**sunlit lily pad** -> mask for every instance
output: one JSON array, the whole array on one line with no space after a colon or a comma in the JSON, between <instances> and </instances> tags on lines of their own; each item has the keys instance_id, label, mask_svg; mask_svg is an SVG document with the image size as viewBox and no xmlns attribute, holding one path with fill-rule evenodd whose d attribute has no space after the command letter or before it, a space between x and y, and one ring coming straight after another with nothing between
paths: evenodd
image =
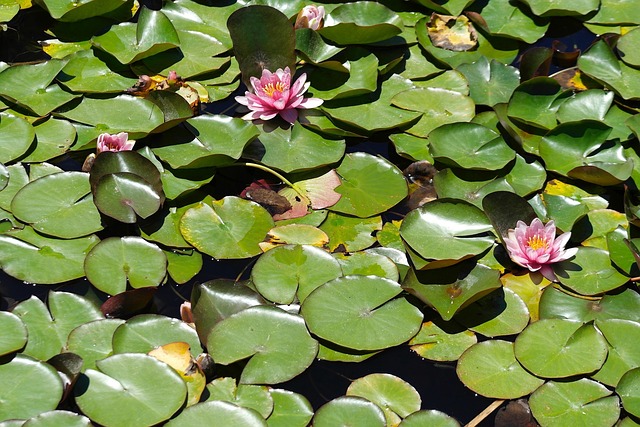
<instances>
[{"instance_id":1,"label":"sunlit lily pad","mask_svg":"<svg viewBox=\"0 0 640 427\"><path fill-rule=\"evenodd\" d=\"M388 374L371 374L364 377L358 378L350 384L346 392L346 396L357 396L362 397L378 405L384 412L388 424L397 424L403 418L414 412L418 411L421 406L421 399L417 391L409 383L398 377Z\"/></svg>"},{"instance_id":2,"label":"sunlit lily pad","mask_svg":"<svg viewBox=\"0 0 640 427\"><path fill-rule=\"evenodd\" d=\"M187 394L186 385L179 375L167 364L145 354L118 354L96 362L97 370L90 369L85 372L74 389L76 402L82 412L95 422L104 425L153 425L168 419L181 407Z\"/></svg>"},{"instance_id":3,"label":"sunlit lily pad","mask_svg":"<svg viewBox=\"0 0 640 427\"><path fill-rule=\"evenodd\" d=\"M520 77L518 69L495 60L489 60L483 56L473 63L460 65L457 69L464 75L468 82L470 91L469 96L474 100L476 104L492 106L498 103L508 102L513 92L520 82ZM492 1L489 5L493 5Z\"/></svg>"},{"instance_id":4,"label":"sunlit lily pad","mask_svg":"<svg viewBox=\"0 0 640 427\"><path fill-rule=\"evenodd\" d=\"M360 350L376 350L404 343L419 331L423 314L403 297L395 298L403 291L399 284L388 279L375 276L360 276L354 275L335 279L319 287L306 298L302 306L301 312L311 332L324 339L345 347Z\"/></svg>"},{"instance_id":5,"label":"sunlit lily pad","mask_svg":"<svg viewBox=\"0 0 640 427\"><path fill-rule=\"evenodd\" d=\"M54 410L52 411L44 412L28 420L22 425L26 427L56 427L60 426L71 427L91 427L92 425L90 421L87 417L65 410Z\"/></svg>"},{"instance_id":6,"label":"sunlit lily pad","mask_svg":"<svg viewBox=\"0 0 640 427\"><path fill-rule=\"evenodd\" d=\"M516 293L509 289L505 288L491 293L470 305L457 315L455 319L473 331L488 337L511 335L519 334L528 324L530 319L529 312L524 302Z\"/></svg>"},{"instance_id":7,"label":"sunlit lily pad","mask_svg":"<svg viewBox=\"0 0 640 427\"><path fill-rule=\"evenodd\" d=\"M393 261L384 255L366 251L368 252L358 252L350 254L346 254L338 253L334 254L334 258L337 259L341 266L344 275L373 275L386 278L394 281L398 281L399 277L398 269Z\"/></svg>"},{"instance_id":8,"label":"sunlit lily pad","mask_svg":"<svg viewBox=\"0 0 640 427\"><path fill-rule=\"evenodd\" d=\"M400 33L402 24L399 16L382 4L370 1L355 2L343 4L330 12L325 18L324 27L318 32L324 37L340 45L351 44L365 44L383 41Z\"/></svg>"},{"instance_id":9,"label":"sunlit lily pad","mask_svg":"<svg viewBox=\"0 0 640 427\"><path fill-rule=\"evenodd\" d=\"M409 213L404 220L400 229L400 233L403 239L424 258L439 260L461 260L480 253L489 248L494 242L494 237L481 235L491 229L491 224L485 215L477 208L469 204L461 202L439 200L427 204Z\"/></svg>"},{"instance_id":10,"label":"sunlit lily pad","mask_svg":"<svg viewBox=\"0 0 640 427\"><path fill-rule=\"evenodd\" d=\"M136 83L137 79L132 75L127 76L126 68L112 64L107 65L104 61L97 57L92 50L82 50L73 55L57 77L57 80L70 90L74 92L91 93L121 93Z\"/></svg>"},{"instance_id":11,"label":"sunlit lily pad","mask_svg":"<svg viewBox=\"0 0 640 427\"><path fill-rule=\"evenodd\" d=\"M519 3L513 3L508 0L493 0L485 5L480 12L481 25L489 30L492 34L516 39L527 43L532 44L542 38L549 27L549 20L533 15L526 7L522 7ZM475 21L475 16L471 14L471 19Z\"/></svg>"},{"instance_id":12,"label":"sunlit lily pad","mask_svg":"<svg viewBox=\"0 0 640 427\"><path fill-rule=\"evenodd\" d=\"M294 299L296 294L301 303L317 287L342 275L342 270L339 263L331 257L328 253L321 249L306 245L287 245L272 249L259 258L251 273L252 280L257 290L266 298L279 304L290 304Z\"/></svg>"},{"instance_id":13,"label":"sunlit lily pad","mask_svg":"<svg viewBox=\"0 0 640 427\"><path fill-rule=\"evenodd\" d=\"M430 360L441 361L457 361L464 351L473 345L477 343L477 336L471 331L463 328L455 323L448 323L437 324L432 321L424 322L417 335L413 337L409 343L411 349L422 357Z\"/></svg>"},{"instance_id":14,"label":"sunlit lily pad","mask_svg":"<svg viewBox=\"0 0 640 427\"><path fill-rule=\"evenodd\" d=\"M387 160L364 153L354 153L346 155L337 170L343 183L334 190L343 195L337 203L330 207L331 210L364 218L381 213L398 203L407 195L407 185L401 171Z\"/></svg>"},{"instance_id":15,"label":"sunlit lily pad","mask_svg":"<svg viewBox=\"0 0 640 427\"><path fill-rule=\"evenodd\" d=\"M267 420L269 427L306 427L313 416L313 410L307 399L301 394L282 389L271 389L270 393L272 397L274 405L273 411Z\"/></svg>"},{"instance_id":16,"label":"sunlit lily pad","mask_svg":"<svg viewBox=\"0 0 640 427\"><path fill-rule=\"evenodd\" d=\"M83 363L83 371L87 369L95 369L95 362L111 355L113 351L112 344L113 332L125 321L120 319L101 319L85 323L77 327L70 332L67 339L66 348L70 351L82 357Z\"/></svg>"},{"instance_id":17,"label":"sunlit lily pad","mask_svg":"<svg viewBox=\"0 0 640 427\"><path fill-rule=\"evenodd\" d=\"M456 313L461 309L501 286L499 279L499 272L488 267L478 264L469 272L459 273L455 266L447 269L419 271L410 270L402 284L403 288L427 304L435 308L444 320L451 320Z\"/></svg>"},{"instance_id":18,"label":"sunlit lily pad","mask_svg":"<svg viewBox=\"0 0 640 427\"><path fill-rule=\"evenodd\" d=\"M325 220L320 227L329 237L329 248L333 251L339 248L344 248L345 251L353 252L364 249L374 244L376 240L374 236L375 232L381 230L382 226L382 220L380 216L376 216L368 218L358 218L337 213L330 212Z\"/></svg>"},{"instance_id":19,"label":"sunlit lily pad","mask_svg":"<svg viewBox=\"0 0 640 427\"><path fill-rule=\"evenodd\" d=\"M168 426L181 427L191 426L196 427L208 423L222 423L227 426L232 427L266 427L267 423L256 411L238 406L232 403L221 401L211 401L200 403L184 410L175 418L164 425Z\"/></svg>"},{"instance_id":20,"label":"sunlit lily pad","mask_svg":"<svg viewBox=\"0 0 640 427\"><path fill-rule=\"evenodd\" d=\"M617 394L619 395L622 401L624 409L632 415L637 416L640 414L640 368L636 368L626 372L620 380L616 389Z\"/></svg>"},{"instance_id":21,"label":"sunlit lily pad","mask_svg":"<svg viewBox=\"0 0 640 427\"><path fill-rule=\"evenodd\" d=\"M345 423L353 427L382 427L386 425L386 421L383 411L373 403L363 398L352 396L343 396L330 401L325 404L317 410L313 418L313 425L316 427L332 427Z\"/></svg>"},{"instance_id":22,"label":"sunlit lily pad","mask_svg":"<svg viewBox=\"0 0 640 427\"><path fill-rule=\"evenodd\" d=\"M121 6L125 0L108 0L104 1L86 0L82 0L72 3L62 0L40 0L36 2L45 8L54 19L66 22L73 22L108 13Z\"/></svg>"},{"instance_id":23,"label":"sunlit lily pad","mask_svg":"<svg viewBox=\"0 0 640 427\"><path fill-rule=\"evenodd\" d=\"M513 343L499 340L491 340L476 344L468 349L460 358L456 369L459 379L468 387L475 392L487 397L506 399L514 399L529 394L543 384L543 380L532 375L519 364L514 355Z\"/></svg>"},{"instance_id":24,"label":"sunlit lily pad","mask_svg":"<svg viewBox=\"0 0 640 427\"><path fill-rule=\"evenodd\" d=\"M0 339L0 355L3 355L22 349L27 342L28 333L26 325L21 320L18 316L10 312L2 311L0 314L0 327L4 332L3 336Z\"/></svg>"},{"instance_id":25,"label":"sunlit lily pad","mask_svg":"<svg viewBox=\"0 0 640 427\"><path fill-rule=\"evenodd\" d=\"M0 112L0 162L6 163L16 159L25 153L31 145L35 136L35 131L31 124L25 120L19 117L4 112Z\"/></svg>"},{"instance_id":26,"label":"sunlit lily pad","mask_svg":"<svg viewBox=\"0 0 640 427\"><path fill-rule=\"evenodd\" d=\"M124 65L153 55L162 52L180 45L180 40L169 18L160 11L142 7L137 24L127 22L112 26L108 32L92 38L92 44L98 48L112 55Z\"/></svg>"},{"instance_id":27,"label":"sunlit lily pad","mask_svg":"<svg viewBox=\"0 0 640 427\"><path fill-rule=\"evenodd\" d=\"M538 376L552 378L561 378L591 372L600 368L607 356L608 350L605 338L591 325L576 321L560 319L543 319L528 326L517 338L515 344L515 353L518 360L530 371Z\"/></svg>"},{"instance_id":28,"label":"sunlit lily pad","mask_svg":"<svg viewBox=\"0 0 640 427\"><path fill-rule=\"evenodd\" d=\"M628 278L620 273L612 266L608 253L604 250L596 248L580 247L575 257L570 260L558 264L558 276L561 282L572 289L584 295L596 295L620 287L626 283Z\"/></svg>"},{"instance_id":29,"label":"sunlit lily pad","mask_svg":"<svg viewBox=\"0 0 640 427\"><path fill-rule=\"evenodd\" d=\"M526 125L544 129L553 129L556 125L556 113L558 109L566 99L566 95L557 81L547 77L536 77L525 82L518 86L513 93L508 105L507 114L511 119Z\"/></svg>"},{"instance_id":30,"label":"sunlit lily pad","mask_svg":"<svg viewBox=\"0 0 640 427\"><path fill-rule=\"evenodd\" d=\"M523 2L529 6L534 14L540 16L561 16L582 15L586 15L590 12L595 11L600 6L600 2L597 0L582 0L578 1L566 0L523 0Z\"/></svg>"},{"instance_id":31,"label":"sunlit lily pad","mask_svg":"<svg viewBox=\"0 0 640 427\"><path fill-rule=\"evenodd\" d=\"M64 282L84 276L83 264L86 253L100 241L95 235L69 240L64 240L45 237L36 233L30 226L20 230L13 230L0 236L0 265L7 274L26 282L47 284Z\"/></svg>"},{"instance_id":32,"label":"sunlit lily pad","mask_svg":"<svg viewBox=\"0 0 640 427\"><path fill-rule=\"evenodd\" d=\"M598 320L596 325L606 339L609 346L609 350L607 358L601 369L591 377L598 381L611 386L616 386L623 375L628 371L640 366L640 353L636 347L639 342L640 334L640 323L621 319Z\"/></svg>"},{"instance_id":33,"label":"sunlit lily pad","mask_svg":"<svg viewBox=\"0 0 640 427\"><path fill-rule=\"evenodd\" d=\"M180 320L153 314L142 314L131 318L125 323L121 325L115 330L112 341L114 354L121 353L148 353L156 347L176 342L185 342L189 344L192 354L196 355L201 353L201 346L196 331L191 327Z\"/></svg>"},{"instance_id":34,"label":"sunlit lily pad","mask_svg":"<svg viewBox=\"0 0 640 427\"><path fill-rule=\"evenodd\" d=\"M532 394L529 400L531 410L536 419L547 426L554 427L585 423L592 425L613 426L620 415L620 404L617 396L611 396L611 391L601 384L587 379L580 379L572 382L547 382Z\"/></svg>"},{"instance_id":35,"label":"sunlit lily pad","mask_svg":"<svg viewBox=\"0 0 640 427\"><path fill-rule=\"evenodd\" d=\"M63 384L57 371L50 365L21 354L11 360L0 365L0 376L6 383L0 390L0 398L3 403L0 407L0 419L4 420L13 419L26 419L44 412L53 410L58 406L63 394Z\"/></svg>"},{"instance_id":36,"label":"sunlit lily pad","mask_svg":"<svg viewBox=\"0 0 640 427\"><path fill-rule=\"evenodd\" d=\"M438 410L421 410L413 413L406 417L399 425L399 427L421 427L427 425L433 427L459 427L460 425L456 419Z\"/></svg>"},{"instance_id":37,"label":"sunlit lily pad","mask_svg":"<svg viewBox=\"0 0 640 427\"><path fill-rule=\"evenodd\" d=\"M156 245L138 237L129 236L121 238L111 237L103 240L88 253L84 263L86 276L93 285L104 292L113 295L125 291L128 283L134 288L158 286L166 275L167 260L165 255Z\"/></svg>"},{"instance_id":38,"label":"sunlit lily pad","mask_svg":"<svg viewBox=\"0 0 640 427\"><path fill-rule=\"evenodd\" d=\"M67 239L81 237L98 231L103 228L100 215L94 203L90 191L89 178L88 174L79 172L66 172L49 175L33 181L24 187L17 193L12 202L11 209L14 215L19 219L30 224L35 230L50 235Z\"/></svg>"},{"instance_id":39,"label":"sunlit lily pad","mask_svg":"<svg viewBox=\"0 0 640 427\"><path fill-rule=\"evenodd\" d=\"M259 413L263 418L267 418L272 412L274 408L274 402L268 388L265 386L246 384L237 385L235 379L230 377L221 377L209 382L206 387L207 393L206 401L222 401L229 402L244 408L252 409Z\"/></svg>"},{"instance_id":40,"label":"sunlit lily pad","mask_svg":"<svg viewBox=\"0 0 640 427\"><path fill-rule=\"evenodd\" d=\"M180 220L180 230L186 240L197 249L218 259L241 258L247 258L258 254L262 252L259 244L265 237L274 224L270 214L257 203L232 196L228 196L218 201L214 201L211 205L202 202L187 211Z\"/></svg>"},{"instance_id":41,"label":"sunlit lily pad","mask_svg":"<svg viewBox=\"0 0 640 427\"><path fill-rule=\"evenodd\" d=\"M17 305L12 312L18 316L27 327L29 339L23 353L42 360L46 360L60 353L66 344L68 336L73 329L87 322L105 318L95 305L81 296L64 292L50 292L48 298L48 307L40 300L33 296Z\"/></svg>"},{"instance_id":42,"label":"sunlit lily pad","mask_svg":"<svg viewBox=\"0 0 640 427\"><path fill-rule=\"evenodd\" d=\"M303 317L288 313L276 307L264 306L249 307L229 317L217 324L210 332L207 339L207 347L214 360L218 363L226 365L238 360L249 359L241 374L240 383L245 384L265 383L269 384L282 382L291 379L309 367L317 355L318 343L309 335Z\"/></svg>"}]
</instances>

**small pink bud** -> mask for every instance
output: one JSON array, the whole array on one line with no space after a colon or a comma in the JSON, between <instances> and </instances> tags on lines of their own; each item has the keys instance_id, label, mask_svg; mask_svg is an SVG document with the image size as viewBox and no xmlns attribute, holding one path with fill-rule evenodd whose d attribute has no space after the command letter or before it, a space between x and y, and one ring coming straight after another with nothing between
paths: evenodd
<instances>
[{"instance_id":1,"label":"small pink bud","mask_svg":"<svg viewBox=\"0 0 640 427\"><path fill-rule=\"evenodd\" d=\"M97 154L107 151L117 152L120 151L131 151L135 143L135 140L128 140L128 133L124 132L121 132L115 135L106 133L100 134L97 141Z\"/></svg>"},{"instance_id":2,"label":"small pink bud","mask_svg":"<svg viewBox=\"0 0 640 427\"><path fill-rule=\"evenodd\" d=\"M318 30L322 28L325 11L323 6L308 5L304 7L297 16L294 28L297 29L304 28L308 28L314 30Z\"/></svg>"}]
</instances>

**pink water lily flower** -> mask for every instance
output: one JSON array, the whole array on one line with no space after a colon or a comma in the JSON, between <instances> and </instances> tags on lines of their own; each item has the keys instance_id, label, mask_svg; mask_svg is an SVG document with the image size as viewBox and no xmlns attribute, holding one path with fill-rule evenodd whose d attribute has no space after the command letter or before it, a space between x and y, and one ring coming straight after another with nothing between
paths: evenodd
<instances>
[{"instance_id":1,"label":"pink water lily flower","mask_svg":"<svg viewBox=\"0 0 640 427\"><path fill-rule=\"evenodd\" d=\"M325 14L325 10L323 6L308 5L301 10L297 16L294 28L297 29L304 28L308 28L313 30L317 30L323 27L323 19Z\"/></svg>"},{"instance_id":2,"label":"pink water lily flower","mask_svg":"<svg viewBox=\"0 0 640 427\"><path fill-rule=\"evenodd\" d=\"M302 74L291 87L291 74L288 66L284 70L279 69L274 73L264 69L261 78L251 77L250 81L253 88L253 93L247 91L244 96L234 98L237 102L248 107L251 111L242 118L246 120L253 120L258 119L269 120L279 115L289 123L294 123L298 116L298 108L308 109L320 106L324 102L318 98L305 98L301 95L308 89L310 84L306 82L306 74Z\"/></svg>"},{"instance_id":3,"label":"pink water lily flower","mask_svg":"<svg viewBox=\"0 0 640 427\"><path fill-rule=\"evenodd\" d=\"M515 230L509 230L505 243L512 260L519 265L528 269L533 272L539 271L543 276L552 281L557 280L552 268L552 264L569 259L577 253L578 248L564 249L571 235L570 231L556 237L556 228L553 221L549 221L545 226L540 219L536 218L528 225L522 221L518 221Z\"/></svg>"},{"instance_id":4,"label":"pink water lily flower","mask_svg":"<svg viewBox=\"0 0 640 427\"><path fill-rule=\"evenodd\" d=\"M99 153L107 151L115 152L122 151L131 151L135 143L135 140L128 140L128 133L124 132L119 133L114 135L107 133L100 134L97 141L97 152Z\"/></svg>"}]
</instances>

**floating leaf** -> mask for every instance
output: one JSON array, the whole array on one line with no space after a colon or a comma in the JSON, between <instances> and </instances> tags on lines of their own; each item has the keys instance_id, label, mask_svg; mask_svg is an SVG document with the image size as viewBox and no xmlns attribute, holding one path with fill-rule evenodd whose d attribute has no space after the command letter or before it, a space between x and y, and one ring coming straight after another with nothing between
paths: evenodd
<instances>
[{"instance_id":1,"label":"floating leaf","mask_svg":"<svg viewBox=\"0 0 640 427\"><path fill-rule=\"evenodd\" d=\"M637 416L640 414L640 368L636 368L626 372L620 380L616 389L617 394L620 396L624 409L632 415Z\"/></svg>"},{"instance_id":2,"label":"floating leaf","mask_svg":"<svg viewBox=\"0 0 640 427\"><path fill-rule=\"evenodd\" d=\"M366 248L374 244L376 240L374 236L375 232L382 229L382 220L380 216L376 216L368 218L358 218L345 215L339 213L329 212L326 220L322 223L320 227L329 237L329 248L333 251L342 248L349 252L355 252Z\"/></svg>"},{"instance_id":3,"label":"floating leaf","mask_svg":"<svg viewBox=\"0 0 640 427\"><path fill-rule=\"evenodd\" d=\"M166 274L167 259L163 252L156 245L138 237L128 236L123 238L111 237L103 240L88 253L84 263L86 276L95 287L109 294L114 295L125 291L128 283L134 288L158 286L162 281Z\"/></svg>"},{"instance_id":4,"label":"floating leaf","mask_svg":"<svg viewBox=\"0 0 640 427\"><path fill-rule=\"evenodd\" d=\"M74 3L70 3L63 0L36 0L37 3L45 8L54 19L66 22L73 22L109 13L121 6L125 2L122 0L104 0L106 1L84 0Z\"/></svg>"},{"instance_id":5,"label":"floating leaf","mask_svg":"<svg viewBox=\"0 0 640 427\"><path fill-rule=\"evenodd\" d=\"M0 399L3 403L0 407L0 420L17 419L26 419L46 411L54 410L62 398L63 392L63 385L58 373L51 365L31 358L25 355L19 354L11 360L0 365L0 377L6 382L4 387L0 388Z\"/></svg>"},{"instance_id":6,"label":"floating leaf","mask_svg":"<svg viewBox=\"0 0 640 427\"><path fill-rule=\"evenodd\" d=\"M274 248L261 256L252 270L251 279L256 288L265 298L280 304L289 304L293 302L296 294L301 303L317 287L342 275L342 271L338 262L331 257L328 253L321 249L306 245L287 245Z\"/></svg>"},{"instance_id":7,"label":"floating leaf","mask_svg":"<svg viewBox=\"0 0 640 427\"><path fill-rule=\"evenodd\" d=\"M570 260L562 262L556 265L559 280L565 285L578 292L584 295L596 295L620 287L626 283L629 278L619 273L611 263L608 252L599 248L580 247L575 257Z\"/></svg>"},{"instance_id":8,"label":"floating leaf","mask_svg":"<svg viewBox=\"0 0 640 427\"><path fill-rule=\"evenodd\" d=\"M593 379L608 385L615 387L623 375L628 371L640 366L640 352L635 348L638 342L635 338L640 336L640 323L621 319L608 319L606 320L598 320L596 325L607 341L609 348L607 359L601 369L592 376Z\"/></svg>"},{"instance_id":9,"label":"floating leaf","mask_svg":"<svg viewBox=\"0 0 640 427\"><path fill-rule=\"evenodd\" d=\"M254 256L262 252L259 244L265 237L274 224L270 214L258 204L236 197L228 196L218 201L214 201L211 205L202 202L187 211L180 220L180 230L186 240L197 249L218 259L243 258Z\"/></svg>"},{"instance_id":10,"label":"floating leaf","mask_svg":"<svg viewBox=\"0 0 640 427\"><path fill-rule=\"evenodd\" d=\"M200 426L209 423L221 423L230 427L267 427L267 424L261 416L256 411L238 406L228 402L218 401L210 401L201 403L187 408L176 417L165 424L168 427Z\"/></svg>"},{"instance_id":11,"label":"floating leaf","mask_svg":"<svg viewBox=\"0 0 640 427\"><path fill-rule=\"evenodd\" d=\"M0 162L6 163L14 160L26 153L33 141L35 136L35 130L27 121L19 117L4 112L0 112Z\"/></svg>"},{"instance_id":12,"label":"floating leaf","mask_svg":"<svg viewBox=\"0 0 640 427\"><path fill-rule=\"evenodd\" d=\"M103 425L133 425L150 426L168 419L182 406L187 394L186 385L179 375L168 365L148 355L131 353L133 354L117 354L96 362L97 370L89 369L83 375L74 389L76 402L81 411L93 421Z\"/></svg>"},{"instance_id":13,"label":"floating leaf","mask_svg":"<svg viewBox=\"0 0 640 427\"><path fill-rule=\"evenodd\" d=\"M4 330L2 338L0 336L0 356L2 356L19 350L23 348L27 342L28 333L26 325L21 320L18 316L10 312L2 311L0 314L0 329Z\"/></svg>"},{"instance_id":14,"label":"floating leaf","mask_svg":"<svg viewBox=\"0 0 640 427\"><path fill-rule=\"evenodd\" d=\"M532 375L519 364L514 355L513 343L499 340L491 340L476 344L468 349L460 358L456 370L459 378L465 385L475 392L487 397L502 399L514 399L528 394L537 389L545 381Z\"/></svg>"},{"instance_id":15,"label":"floating leaf","mask_svg":"<svg viewBox=\"0 0 640 427\"><path fill-rule=\"evenodd\" d=\"M413 337L409 343L411 349L422 357L430 360L441 361L457 361L463 352L477 342L477 337L473 332L459 327L455 323L444 322L436 324L432 321L424 322L417 335Z\"/></svg>"},{"instance_id":16,"label":"floating leaf","mask_svg":"<svg viewBox=\"0 0 640 427\"><path fill-rule=\"evenodd\" d=\"M388 279L375 276L362 276L354 275L335 279L319 287L308 296L302 305L301 312L310 331L320 337L344 347L359 350L374 350L391 347L405 342L418 332L422 319L422 313L404 298L395 298L403 291L399 284Z\"/></svg>"},{"instance_id":17,"label":"floating leaf","mask_svg":"<svg viewBox=\"0 0 640 427\"><path fill-rule=\"evenodd\" d=\"M75 328L69 333L66 345L67 350L79 355L83 361L83 371L87 369L95 369L95 362L109 356L113 353L112 340L113 334L118 327L124 323L124 320L118 319L101 319L85 323Z\"/></svg>"},{"instance_id":18,"label":"floating leaf","mask_svg":"<svg viewBox=\"0 0 640 427\"><path fill-rule=\"evenodd\" d=\"M318 409L314 415L312 424L316 427L333 427L337 425L346 424L355 427L382 427L386 425L386 421L383 411L373 403L363 398L352 396L342 396L328 402Z\"/></svg>"},{"instance_id":19,"label":"floating leaf","mask_svg":"<svg viewBox=\"0 0 640 427\"><path fill-rule=\"evenodd\" d=\"M495 60L489 60L483 56L475 62L471 64L462 64L456 69L464 75L468 82L470 91L469 95L476 104L491 106L500 103L508 102L513 92L520 82L520 74L518 69ZM492 1L489 5L493 5Z\"/></svg>"},{"instance_id":20,"label":"floating leaf","mask_svg":"<svg viewBox=\"0 0 640 427\"><path fill-rule=\"evenodd\" d=\"M273 400L274 407L273 411L267 420L269 427L306 427L313 416L313 411L311 405L303 395L286 390L280 389L270 389L270 393Z\"/></svg>"},{"instance_id":21,"label":"floating leaf","mask_svg":"<svg viewBox=\"0 0 640 427\"><path fill-rule=\"evenodd\" d=\"M368 44L386 40L400 33L402 24L399 16L384 5L369 1L362 1L339 5L325 17L324 26L319 31L320 35L340 45L353 44Z\"/></svg>"},{"instance_id":22,"label":"floating leaf","mask_svg":"<svg viewBox=\"0 0 640 427\"><path fill-rule=\"evenodd\" d=\"M611 391L601 384L587 379L580 379L572 382L558 382L550 381L543 385L531 395L529 402L532 412L536 419L548 426L563 426L586 422L592 425L614 425L620 414L619 399L611 395Z\"/></svg>"},{"instance_id":23,"label":"floating leaf","mask_svg":"<svg viewBox=\"0 0 640 427\"><path fill-rule=\"evenodd\" d=\"M457 17L440 15L433 13L427 25L428 33L433 46L443 49L454 51L465 51L470 50L477 46L477 37L475 29L467 17L463 15Z\"/></svg>"},{"instance_id":24,"label":"floating leaf","mask_svg":"<svg viewBox=\"0 0 640 427\"><path fill-rule=\"evenodd\" d=\"M563 0L523 0L524 3L529 6L535 15L546 17L547 16L561 16L586 15L590 12L594 11L599 8L600 2L597 0L581 0L577 1Z\"/></svg>"},{"instance_id":25,"label":"floating leaf","mask_svg":"<svg viewBox=\"0 0 640 427\"><path fill-rule=\"evenodd\" d=\"M600 368L607 356L608 351L606 342L603 336L591 325L576 321L561 319L543 319L528 326L517 338L515 344L515 353L517 358L528 370L541 377L556 378L561 378L591 372Z\"/></svg>"},{"instance_id":26,"label":"floating leaf","mask_svg":"<svg viewBox=\"0 0 640 427\"><path fill-rule=\"evenodd\" d=\"M238 360L249 359L241 374L240 383L245 384L265 383L270 384L286 381L301 373L311 365L317 353L318 344L309 334L302 317L288 313L276 307L264 306L254 306L241 311L218 323L210 332L206 341L209 352L216 362L226 365Z\"/></svg>"}]
</instances>

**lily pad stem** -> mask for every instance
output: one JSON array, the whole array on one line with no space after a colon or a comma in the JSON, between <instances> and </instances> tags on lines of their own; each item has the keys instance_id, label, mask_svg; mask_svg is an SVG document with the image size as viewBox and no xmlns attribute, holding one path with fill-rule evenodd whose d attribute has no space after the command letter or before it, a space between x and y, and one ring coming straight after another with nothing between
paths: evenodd
<instances>
[{"instance_id":1,"label":"lily pad stem","mask_svg":"<svg viewBox=\"0 0 640 427\"><path fill-rule=\"evenodd\" d=\"M290 187L304 199L307 199L307 197L302 190L295 185L282 175L275 171L263 165L249 162L243 163L235 163L234 166L244 166L256 168L264 171L269 173L273 175L279 179L284 183Z\"/></svg>"}]
</instances>

